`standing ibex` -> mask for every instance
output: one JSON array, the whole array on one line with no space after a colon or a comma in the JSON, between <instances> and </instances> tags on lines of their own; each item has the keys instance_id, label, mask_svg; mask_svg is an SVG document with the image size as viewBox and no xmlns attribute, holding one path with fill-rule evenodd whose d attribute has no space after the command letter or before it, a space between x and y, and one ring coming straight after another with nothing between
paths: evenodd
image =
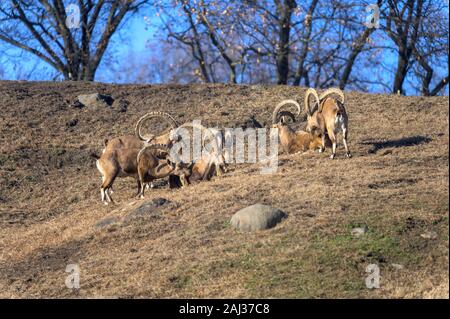
<instances>
[{"instance_id":1,"label":"standing ibex","mask_svg":"<svg viewBox=\"0 0 450 319\"><path fill-rule=\"evenodd\" d=\"M287 104L294 104L300 110L300 105L296 102L292 100L285 100L278 104L274 110L272 117L272 127L278 129L278 134L281 146L285 153L290 154L307 151L308 150L314 150L322 146L322 134L315 129L311 132L299 131L295 131L287 125L285 118L290 117L294 122L295 117L290 111L280 111L281 107Z\"/></svg>"},{"instance_id":2,"label":"standing ibex","mask_svg":"<svg viewBox=\"0 0 450 319\"><path fill-rule=\"evenodd\" d=\"M305 108L307 115L307 131L311 132L318 130L322 134L323 144L323 148L325 150L326 134L331 141L332 145L332 154L329 158L333 159L336 155L337 135L342 130L343 136L343 141L346 152L346 156L350 159L351 155L348 146L347 140L348 134L348 118L344 104L345 102L345 97L343 92L336 88L328 89L319 96L315 89L309 88L306 93L305 98ZM312 108L310 109L309 100L312 95L315 100ZM333 94L339 95L339 99L328 97Z\"/></svg>"},{"instance_id":3,"label":"standing ibex","mask_svg":"<svg viewBox=\"0 0 450 319\"><path fill-rule=\"evenodd\" d=\"M146 146L144 149L138 148L130 148L106 149L96 162L96 165L102 176L101 195L102 203L113 202L109 191L117 177L123 177L130 176L136 179L138 187L138 195L143 195L144 184L159 178L163 178L172 174L177 175L179 174L184 175L186 172L173 163L167 150L167 146L155 144Z\"/></svg>"},{"instance_id":4,"label":"standing ibex","mask_svg":"<svg viewBox=\"0 0 450 319\"><path fill-rule=\"evenodd\" d=\"M106 139L104 141L104 148L101 153L110 152L117 149L142 149L145 145L149 143L156 144L170 145L175 141L170 138L172 138L171 131L160 135L156 135L150 134L150 136L146 138L143 137L139 130L143 122L151 118L160 118L167 122L170 126L171 130L175 129L178 125L171 115L165 112L154 111L146 114L138 120L137 124L135 128L136 132L136 136L131 135L127 135L116 137L110 140ZM146 183L146 187L151 187L152 183ZM112 192L112 187L108 188L108 192ZM93 154L94 157L98 159L100 156Z\"/></svg>"}]
</instances>

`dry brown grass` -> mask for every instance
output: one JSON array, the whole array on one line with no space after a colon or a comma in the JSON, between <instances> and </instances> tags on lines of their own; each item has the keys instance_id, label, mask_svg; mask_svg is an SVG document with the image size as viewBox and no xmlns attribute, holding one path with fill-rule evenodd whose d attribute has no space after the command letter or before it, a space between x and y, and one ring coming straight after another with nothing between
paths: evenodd
<instances>
[{"instance_id":1,"label":"dry brown grass","mask_svg":"<svg viewBox=\"0 0 450 319\"><path fill-rule=\"evenodd\" d=\"M293 156L281 156L278 173L260 176L258 167L250 165L235 165L222 177L180 190L169 190L165 187L148 191L146 201L134 200L135 182L127 179L118 179L115 184L116 205L105 207L100 203L99 176L90 153L100 151L103 138L132 132L133 125L140 116L149 110L167 110L181 122L200 118L205 124L231 128L253 113L260 122L268 122L273 108L281 99L302 97L305 89L274 86L193 85L189 86L126 86L84 83L50 83L0 82L0 297L293 297L337 297L390 298L403 297L448 298L448 98L423 98L349 93L347 107L350 119L350 145L354 158L345 160L343 148L339 148L337 160L330 161L327 154L309 153ZM288 212L289 217L274 229L250 234L238 233L229 227L228 222L234 211L257 202L269 204ZM69 108L64 101L79 94L97 91L130 101L127 113L121 113L114 109L91 110ZM145 217L126 219L131 210L158 196L172 201ZM371 290L364 287L365 268L372 262L381 267L381 289ZM77 263L81 269L81 290L75 291L65 288L66 264ZM355 226L368 226L368 231L362 238L354 239L349 233ZM93 226L106 217L115 217L117 222L103 228ZM424 239L419 235L427 231L437 232L437 239ZM75 118L79 121L73 128L65 124ZM393 264L403 264L404 269L394 269Z\"/></svg>"}]
</instances>

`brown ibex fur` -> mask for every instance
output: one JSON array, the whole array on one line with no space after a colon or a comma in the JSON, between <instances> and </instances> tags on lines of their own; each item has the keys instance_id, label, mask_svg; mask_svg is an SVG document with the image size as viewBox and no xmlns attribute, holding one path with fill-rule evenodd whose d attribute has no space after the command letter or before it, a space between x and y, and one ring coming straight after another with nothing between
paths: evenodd
<instances>
[{"instance_id":1,"label":"brown ibex fur","mask_svg":"<svg viewBox=\"0 0 450 319\"><path fill-rule=\"evenodd\" d=\"M285 153L290 154L312 150L322 147L322 137L320 133L315 132L306 132L301 130L295 131L285 123L285 117L290 117L294 122L295 118L291 112L286 111L280 112L281 107L287 103L293 104L299 108L301 107L298 103L292 100L281 101L274 110L272 118L272 127L278 129L278 134L281 147Z\"/></svg>"},{"instance_id":2,"label":"brown ibex fur","mask_svg":"<svg viewBox=\"0 0 450 319\"><path fill-rule=\"evenodd\" d=\"M102 203L113 202L109 190L117 177L125 177L130 176L136 179L138 187L138 194L143 195L144 183L148 183L155 179L165 177L171 174L186 173L179 171L175 164L171 161L169 157L164 158L160 150L166 146L158 145L149 145L143 150L139 148L132 148L106 149L96 162L96 165L102 176L101 195ZM137 158L140 153L140 159Z\"/></svg>"},{"instance_id":3,"label":"brown ibex fur","mask_svg":"<svg viewBox=\"0 0 450 319\"><path fill-rule=\"evenodd\" d=\"M307 131L319 130L322 135L323 141L323 150L325 149L326 139L328 137L332 144L332 154L330 158L334 158L336 154L337 138L337 134L342 131L343 135L343 142L346 152L347 157L352 157L347 144L348 132L348 116L344 105L345 101L344 93L341 90L333 88L327 90L319 96L314 89L311 88L307 90L305 97L305 109L307 113ZM309 99L312 95L315 99L313 108L311 109L309 105ZM332 94L338 94L339 100L328 96Z\"/></svg>"},{"instance_id":4,"label":"brown ibex fur","mask_svg":"<svg viewBox=\"0 0 450 319\"><path fill-rule=\"evenodd\" d=\"M191 171L181 163L174 163L170 158L169 154L170 150L166 146L154 144L155 145L149 145L140 150L137 156L137 171L141 188L139 194L141 198L144 198L145 187L144 183L152 182L154 180L167 177L171 175L180 176L181 186L185 186L189 184L187 178ZM167 157L164 161L156 155L154 151L155 148L163 149L167 152Z\"/></svg>"}]
</instances>

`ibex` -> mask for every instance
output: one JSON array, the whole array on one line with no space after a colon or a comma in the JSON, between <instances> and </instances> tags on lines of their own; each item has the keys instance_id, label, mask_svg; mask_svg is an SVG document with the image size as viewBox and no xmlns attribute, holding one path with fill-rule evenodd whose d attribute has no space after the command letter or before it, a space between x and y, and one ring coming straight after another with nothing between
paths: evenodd
<instances>
[{"instance_id":1,"label":"ibex","mask_svg":"<svg viewBox=\"0 0 450 319\"><path fill-rule=\"evenodd\" d=\"M309 88L306 93L305 98L305 108L307 115L307 125L306 130L310 132L316 131L318 130L322 136L323 151L325 149L326 139L327 135L332 144L332 153L330 158L334 160L336 153L337 139L337 135L341 130L343 134L343 143L346 151L346 155L349 159L351 156L348 146L347 140L348 134L348 118L344 104L345 102L345 97L343 92L336 88L328 89L319 96L315 89ZM312 95L315 100L312 108L310 108L309 100ZM333 94L338 94L339 100L328 96Z\"/></svg>"},{"instance_id":2,"label":"ibex","mask_svg":"<svg viewBox=\"0 0 450 319\"><path fill-rule=\"evenodd\" d=\"M148 183L155 179L165 177L171 174L175 175L187 173L182 170L172 161L167 152L167 157L164 157L161 151L166 152L166 146L154 144L146 146L144 149L138 148L130 148L106 149L96 162L96 165L102 176L102 184L100 188L102 202L106 204L113 201L109 190L112 186L116 177L123 177L130 176L136 179L138 187L137 195L143 195L144 183Z\"/></svg>"},{"instance_id":3,"label":"ibex","mask_svg":"<svg viewBox=\"0 0 450 319\"><path fill-rule=\"evenodd\" d=\"M113 150L122 149L142 149L146 145L150 143L155 144L168 145L170 146L175 140L172 139L171 133L178 125L171 115L165 112L154 111L146 114L139 119L135 127L135 132L136 136L131 135L127 135L116 137L108 141L106 138L104 141L104 149L102 150L102 154L106 152L113 152ZM151 134L146 138L141 134L140 129L143 124L147 119L159 117L168 123L170 126L171 131L158 135ZM145 183L146 187L152 187L153 183ZM108 192L112 192L112 187L108 187ZM92 154L95 158L99 159L99 156Z\"/></svg>"},{"instance_id":4,"label":"ibex","mask_svg":"<svg viewBox=\"0 0 450 319\"><path fill-rule=\"evenodd\" d=\"M299 108L301 107L298 103L292 100L285 100L278 104L274 110L272 117L272 128L278 128L278 134L281 147L285 153L290 154L307 151L308 150L314 150L322 147L322 134L316 130L310 132L300 131L295 131L287 125L285 118L290 117L294 122L295 118L294 115L288 111L280 111L281 107L288 103L293 104Z\"/></svg>"},{"instance_id":5,"label":"ibex","mask_svg":"<svg viewBox=\"0 0 450 319\"><path fill-rule=\"evenodd\" d=\"M140 189L139 197L144 198L145 184L154 180L167 177L171 175L180 176L181 186L185 186L189 184L187 178L190 174L190 168L179 162L175 163L175 161L170 158L170 149L165 145L151 144L140 150L137 156L137 171L139 179ZM164 160L158 157L155 153L155 149L164 150L168 156Z\"/></svg>"},{"instance_id":6,"label":"ibex","mask_svg":"<svg viewBox=\"0 0 450 319\"><path fill-rule=\"evenodd\" d=\"M213 176L218 176L227 171L226 166L223 147L225 136L224 138L225 133L216 129L209 129L200 124L194 123L185 123L179 127L181 128L191 126L201 130L203 136L201 144L202 150L206 151L201 153L201 158L197 159L191 163L190 168L191 172L189 176L189 182L203 180L208 180ZM205 142L208 138L210 139L209 143L205 146Z\"/></svg>"}]
</instances>

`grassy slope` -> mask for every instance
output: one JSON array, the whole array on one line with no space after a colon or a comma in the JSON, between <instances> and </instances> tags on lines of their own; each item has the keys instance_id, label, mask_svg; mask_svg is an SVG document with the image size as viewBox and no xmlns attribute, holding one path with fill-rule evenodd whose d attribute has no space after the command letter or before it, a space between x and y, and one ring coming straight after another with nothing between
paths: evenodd
<instances>
[{"instance_id":1,"label":"grassy slope","mask_svg":"<svg viewBox=\"0 0 450 319\"><path fill-rule=\"evenodd\" d=\"M350 145L354 159L344 159L342 149L338 149L338 158L332 162L325 154L309 153L293 156L281 156L281 165L276 175L260 175L258 167L249 165L231 166L231 172L220 178L180 190L155 189L147 192L147 200L158 197L167 198L172 202L147 217L123 220L127 213L144 202L131 198L136 184L130 179L117 180L114 195L117 205L105 207L99 203L99 175L89 154L100 150L103 138L129 133L139 116L150 110L167 110L181 122L199 118L208 125L233 126L253 113L260 122L267 121L275 104L285 98L301 98L305 92L302 88L215 85L171 86L120 86L84 83L46 83L0 82L0 297L281 297L448 297L448 100L444 98L423 98L349 93L347 107L350 118ZM290 218L272 230L248 234L234 232L227 223L234 211L256 202L273 205L287 212ZM64 101L81 93L96 92L108 93L131 102L126 113L121 113L114 109L76 109L68 107ZM81 289L73 292L64 286L66 264L79 263L81 270ZM376 290L365 289L366 265L377 263L381 269L381 288ZM353 238L349 232L356 226L368 226L368 232L361 238ZM94 227L97 221L114 216L120 221L105 228ZM433 230L439 237L427 241L419 235ZM79 120L76 126L68 127L66 123L73 119ZM396 269L393 264L403 264L404 269Z\"/></svg>"}]
</instances>

